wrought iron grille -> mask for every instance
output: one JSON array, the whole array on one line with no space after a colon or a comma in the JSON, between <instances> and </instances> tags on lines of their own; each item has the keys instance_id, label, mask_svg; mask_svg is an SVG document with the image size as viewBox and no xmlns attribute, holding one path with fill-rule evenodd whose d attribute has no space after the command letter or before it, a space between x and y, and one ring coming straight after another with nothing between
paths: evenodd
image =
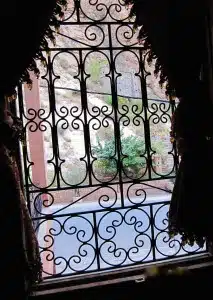
<instances>
[{"instance_id":1,"label":"wrought iron grille","mask_svg":"<svg viewBox=\"0 0 213 300\"><path fill-rule=\"evenodd\" d=\"M168 221L167 216L173 180L178 162L176 151L169 140L169 132L171 115L175 108L175 102L164 99L163 92L159 90L157 82L149 71L153 68L147 66L142 52L143 44L138 44L132 25L128 20L128 13L121 0L77 0L71 1L57 37L56 43L46 55L46 64L39 82L34 82L33 90L29 91L24 87L19 87L19 113L26 131L26 143L22 146L23 164L27 200L38 236L44 269L44 277L55 277L100 271L198 254L205 250L196 247L181 246L179 238L169 240L167 232Z\"/></svg>"}]
</instances>

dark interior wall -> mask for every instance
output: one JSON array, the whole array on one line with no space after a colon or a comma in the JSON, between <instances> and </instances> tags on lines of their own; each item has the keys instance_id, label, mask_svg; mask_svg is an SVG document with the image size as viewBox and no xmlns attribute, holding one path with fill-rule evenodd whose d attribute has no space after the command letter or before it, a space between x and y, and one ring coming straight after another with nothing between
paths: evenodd
<instances>
[{"instance_id":1,"label":"dark interior wall","mask_svg":"<svg viewBox=\"0 0 213 300\"><path fill-rule=\"evenodd\" d=\"M207 38L208 56L208 60L207 65L208 71L207 69L209 80L209 88L212 104L213 102L213 0L210 0L210 6L209 15L207 21L207 26L209 26L207 33Z\"/></svg>"}]
</instances>

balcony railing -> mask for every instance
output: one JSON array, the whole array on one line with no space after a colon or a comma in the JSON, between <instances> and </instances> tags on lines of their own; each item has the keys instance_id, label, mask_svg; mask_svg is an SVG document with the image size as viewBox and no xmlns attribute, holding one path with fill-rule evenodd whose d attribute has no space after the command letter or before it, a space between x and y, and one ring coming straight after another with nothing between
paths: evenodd
<instances>
[{"instance_id":1,"label":"balcony railing","mask_svg":"<svg viewBox=\"0 0 213 300\"><path fill-rule=\"evenodd\" d=\"M181 257L203 253L206 249L200 249L196 244L192 247L186 246L182 246L178 237L169 240L167 229L168 223L167 217L170 197L169 196L146 197L144 193L144 197L127 198L123 208L120 201L110 200L97 203L79 203L68 206L58 205L43 210L42 216L39 222L39 240L41 249L54 264L54 273L49 275L57 276L74 275L89 272L103 271L117 268L161 261ZM44 233L47 227L49 227L49 233Z\"/></svg>"}]
</instances>

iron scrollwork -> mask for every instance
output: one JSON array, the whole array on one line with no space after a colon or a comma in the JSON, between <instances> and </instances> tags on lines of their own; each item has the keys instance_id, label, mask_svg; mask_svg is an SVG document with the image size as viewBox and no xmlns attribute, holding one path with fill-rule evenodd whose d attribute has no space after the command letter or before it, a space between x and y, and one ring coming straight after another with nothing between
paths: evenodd
<instances>
[{"instance_id":1,"label":"iron scrollwork","mask_svg":"<svg viewBox=\"0 0 213 300\"><path fill-rule=\"evenodd\" d=\"M173 145L168 141L171 116L175 108L175 102L163 99L150 92L155 89L142 52L143 44L137 44L136 34L127 18L128 14L121 0L109 0L105 1L93 0L71 0L65 18L61 23L61 30L54 46L46 56L46 62L40 82L40 107L31 105L24 99L21 87L19 89L19 111L25 129L27 140L23 148L26 192L39 241L44 270L44 277L51 278L117 268L126 266L159 261L199 253L206 251L196 246L189 248L182 246L178 238L169 241L168 230L168 209L171 192L157 186L156 182L171 181L177 168L178 157ZM43 164L37 159L30 143L38 136L42 137ZM152 189L165 190L162 196L148 194ZM44 171L43 181L38 183L35 173ZM80 144L77 152L74 146Z\"/></svg>"}]
</instances>

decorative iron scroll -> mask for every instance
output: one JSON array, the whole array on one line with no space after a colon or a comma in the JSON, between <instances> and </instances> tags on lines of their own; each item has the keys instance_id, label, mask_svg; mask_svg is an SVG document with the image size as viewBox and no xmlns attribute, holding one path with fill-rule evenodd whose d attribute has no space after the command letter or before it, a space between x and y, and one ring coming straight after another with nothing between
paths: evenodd
<instances>
[{"instance_id":1,"label":"decorative iron scroll","mask_svg":"<svg viewBox=\"0 0 213 300\"><path fill-rule=\"evenodd\" d=\"M22 87L19 88L19 110L26 133L26 142L23 146L23 155L26 192L37 230L44 270L44 276L53 277L78 274L158 261L205 252L197 246L182 246L178 237L169 241L168 230L168 209L171 192L159 182L172 182L178 165L178 158L175 146L168 141L172 113L175 109L175 101L163 99L161 91L157 90L149 69L142 54L143 44L137 44L137 34L133 30L133 24L128 21L128 12L121 0L100 1L95 0L70 1L63 21L60 21L60 31L57 35L56 44L46 55L46 61L40 83L40 109L35 107L24 99ZM40 160L34 162L30 142L38 133L42 134L44 157L43 167L47 181L39 182L34 179L34 172ZM163 194L150 193L157 189Z\"/></svg>"}]
</instances>

